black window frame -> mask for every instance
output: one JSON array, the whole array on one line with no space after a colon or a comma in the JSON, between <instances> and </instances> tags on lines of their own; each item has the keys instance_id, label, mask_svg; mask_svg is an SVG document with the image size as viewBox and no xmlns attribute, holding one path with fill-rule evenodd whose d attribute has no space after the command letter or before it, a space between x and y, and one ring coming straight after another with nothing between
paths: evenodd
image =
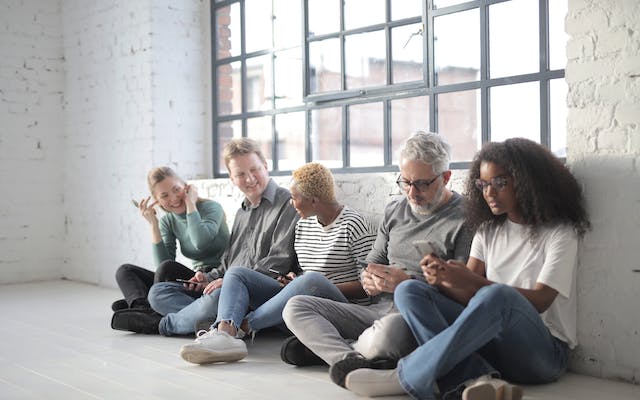
<instances>
[{"instance_id":1,"label":"black window frame","mask_svg":"<svg viewBox=\"0 0 640 400\"><path fill-rule=\"evenodd\" d=\"M247 112L246 59L269 54L273 63L274 52L284 49L269 49L246 54L245 49L245 0L211 0L212 106L212 137L214 177L227 177L229 173L221 172L219 168L222 150L218 140L218 124L241 120L242 137L247 137L247 119L252 117L271 116L272 137L272 175L288 175L292 170L279 170L278 135L275 124L275 115L303 111L305 116L304 137L306 162L313 161L310 143L311 112L320 108L342 107L342 168L331 168L335 172L377 172L398 171L397 165L392 164L391 133L391 101L410 97L425 96L429 98L429 127L430 131L438 132L437 95L472 90L480 90L481 143L490 142L490 88L521 83L538 82L540 95L540 143L549 147L551 142L550 98L550 84L553 79L564 79L565 69L549 70L549 0L538 0L539 52L539 72L496 78L489 77L489 27L488 10L491 5L508 2L513 0L476 0L438 9L433 9L433 0L424 0L422 16L390 21L391 0L385 0L385 23L348 30L344 29L344 7L340 7L340 32L309 37L308 26L308 0L300 0L302 13L301 40L303 88L303 105L276 109L274 97L271 110ZM423 80L361 89L345 89L344 36L384 29L387 45L386 70L387 82L391 82L391 54L393 45L389 39L391 28L417 23L423 23ZM480 14L480 78L475 81L445 85L435 85L434 48L434 18L477 8ZM348 106L382 101L384 130L384 165L372 167L350 167ZM311 82L308 72L310 43L333 37L340 38L341 64L341 91L311 94ZM217 115L217 66L237 61L241 63L240 74L242 93L240 114ZM216 10L236 3L240 4L240 24L241 28L240 55L217 60L217 33ZM471 160L451 163L451 169L466 169ZM275 79L271 79L273 92L275 97ZM343 0L324 0L337 1L344 5ZM275 74L273 67L270 73Z\"/></svg>"}]
</instances>

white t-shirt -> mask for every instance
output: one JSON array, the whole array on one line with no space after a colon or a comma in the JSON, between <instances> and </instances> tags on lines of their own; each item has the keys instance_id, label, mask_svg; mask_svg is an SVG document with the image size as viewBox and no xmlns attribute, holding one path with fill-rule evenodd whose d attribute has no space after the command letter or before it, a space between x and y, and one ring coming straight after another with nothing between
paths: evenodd
<instances>
[{"instance_id":1,"label":"white t-shirt","mask_svg":"<svg viewBox=\"0 0 640 400\"><path fill-rule=\"evenodd\" d=\"M558 294L548 309L540 315L552 335L567 343L571 349L577 345L576 332L576 315L577 311L576 294L576 280L578 236L570 225L561 225L539 228L534 240L530 239L529 226L518 224L507 220L502 224L495 226L481 226L473 239L470 256L484 262L487 278L492 281L526 289L533 289L537 281L556 290Z\"/></svg>"}]
</instances>

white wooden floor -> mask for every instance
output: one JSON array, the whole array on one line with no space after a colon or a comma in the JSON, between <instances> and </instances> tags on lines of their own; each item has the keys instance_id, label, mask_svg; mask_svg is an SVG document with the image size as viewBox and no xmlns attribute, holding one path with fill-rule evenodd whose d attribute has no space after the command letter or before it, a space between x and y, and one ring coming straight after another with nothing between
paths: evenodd
<instances>
[{"instance_id":1,"label":"white wooden floor","mask_svg":"<svg viewBox=\"0 0 640 400\"><path fill-rule=\"evenodd\" d=\"M0 286L0 399L226 399L355 399L359 398L329 381L326 367L297 368L281 363L279 356L281 336L273 334L258 336L253 345L248 343L249 357L239 363L203 366L191 365L178 356L179 347L192 339L130 334L110 329L111 302L119 297L117 290L66 281ZM525 387L525 400L594 400L609 399L640 400L640 386L569 374L559 382L551 385Z\"/></svg>"}]
</instances>

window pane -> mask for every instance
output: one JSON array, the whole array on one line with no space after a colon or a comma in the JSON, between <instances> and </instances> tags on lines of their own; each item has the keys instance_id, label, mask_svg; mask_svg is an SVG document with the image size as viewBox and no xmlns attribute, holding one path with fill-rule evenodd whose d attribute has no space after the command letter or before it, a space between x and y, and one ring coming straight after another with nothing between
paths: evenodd
<instances>
[{"instance_id":1,"label":"window pane","mask_svg":"<svg viewBox=\"0 0 640 400\"><path fill-rule=\"evenodd\" d=\"M423 96L395 100L391 101L391 141L392 163L398 165L398 153L407 138L411 136L414 132L420 130L425 132L429 131L429 97Z\"/></svg>"},{"instance_id":2,"label":"window pane","mask_svg":"<svg viewBox=\"0 0 640 400\"><path fill-rule=\"evenodd\" d=\"M441 94L437 96L438 122L438 132L446 137L451 146L452 152L451 160L454 162L463 161L470 161L480 147L481 138L480 95L480 90L469 90L457 92Z\"/></svg>"},{"instance_id":3,"label":"window pane","mask_svg":"<svg viewBox=\"0 0 640 400\"><path fill-rule=\"evenodd\" d=\"M223 115L236 114L241 112L241 99L242 93L241 89L240 70L241 65L240 62L232 62L234 63L225 64L218 66L216 70L217 78L217 83L216 87L217 91L217 115Z\"/></svg>"},{"instance_id":4,"label":"window pane","mask_svg":"<svg viewBox=\"0 0 640 400\"><path fill-rule=\"evenodd\" d=\"M391 0L391 19L396 20L413 17L418 17L422 15L422 0Z\"/></svg>"},{"instance_id":5,"label":"window pane","mask_svg":"<svg viewBox=\"0 0 640 400\"><path fill-rule=\"evenodd\" d=\"M463 3L470 0L435 0L433 1L434 5L434 9L442 8Z\"/></svg>"},{"instance_id":6,"label":"window pane","mask_svg":"<svg viewBox=\"0 0 640 400\"><path fill-rule=\"evenodd\" d=\"M271 1L259 0L245 0L245 22L246 44L246 52L249 53L260 50L268 49L272 47L272 18Z\"/></svg>"},{"instance_id":7,"label":"window pane","mask_svg":"<svg viewBox=\"0 0 640 400\"><path fill-rule=\"evenodd\" d=\"M224 160L222 155L224 147L233 139L240 138L242 135L242 125L241 120L236 120L232 121L224 122L218 124L217 130L218 152L219 159L218 164L218 168L220 173L224 173L228 172L225 165Z\"/></svg>"},{"instance_id":8,"label":"window pane","mask_svg":"<svg viewBox=\"0 0 640 400\"><path fill-rule=\"evenodd\" d=\"M278 140L278 170L293 170L299 167L305 163L305 142L304 138L305 128L305 112L296 112L276 115L276 128Z\"/></svg>"},{"instance_id":9,"label":"window pane","mask_svg":"<svg viewBox=\"0 0 640 400\"><path fill-rule=\"evenodd\" d=\"M434 19L434 51L436 82L437 85L442 85L479 80L480 74L480 33L479 12L477 8L468 11L445 15Z\"/></svg>"},{"instance_id":10,"label":"window pane","mask_svg":"<svg viewBox=\"0 0 640 400\"><path fill-rule=\"evenodd\" d=\"M384 165L383 119L383 114L382 103L368 103L370 104L355 105L349 106L349 112L350 166L357 167L376 166L380 166Z\"/></svg>"},{"instance_id":11,"label":"window pane","mask_svg":"<svg viewBox=\"0 0 640 400\"><path fill-rule=\"evenodd\" d=\"M421 33L422 25L423 24L419 23L396 28L391 30L392 44L392 77L393 83L405 82L419 80L423 80L423 37Z\"/></svg>"},{"instance_id":12,"label":"window pane","mask_svg":"<svg viewBox=\"0 0 640 400\"><path fill-rule=\"evenodd\" d=\"M301 48L295 48L275 53L275 72L276 107L279 108L301 105L302 101L303 86L302 59Z\"/></svg>"},{"instance_id":13,"label":"window pane","mask_svg":"<svg viewBox=\"0 0 640 400\"><path fill-rule=\"evenodd\" d=\"M385 23L385 0L344 0L345 28L347 30L376 24Z\"/></svg>"},{"instance_id":14,"label":"window pane","mask_svg":"<svg viewBox=\"0 0 640 400\"><path fill-rule=\"evenodd\" d=\"M240 37L241 33L240 22L240 6L238 2L233 4L219 9L215 11L216 19L216 25L217 31L216 35L217 41L217 58L220 59L239 55L241 50L240 45Z\"/></svg>"},{"instance_id":15,"label":"window pane","mask_svg":"<svg viewBox=\"0 0 640 400\"><path fill-rule=\"evenodd\" d=\"M246 81L247 111L255 111L271 109L272 99L273 98L272 89L271 55L266 55L247 59L247 74Z\"/></svg>"},{"instance_id":16,"label":"window pane","mask_svg":"<svg viewBox=\"0 0 640 400\"><path fill-rule=\"evenodd\" d=\"M491 141L503 141L508 138L515 137L524 137L540 143L540 137L539 86L539 82L531 82L529 83L501 86L490 88L490 104L491 116L490 133Z\"/></svg>"},{"instance_id":17,"label":"window pane","mask_svg":"<svg viewBox=\"0 0 640 400\"><path fill-rule=\"evenodd\" d=\"M538 0L512 0L512 1L491 5L489 11L489 18L490 32L489 36L490 46L490 74L492 78L539 72L539 55Z\"/></svg>"},{"instance_id":18,"label":"window pane","mask_svg":"<svg viewBox=\"0 0 640 400\"><path fill-rule=\"evenodd\" d=\"M358 88L362 87L384 85L386 81L385 65L386 61L385 50L385 40L384 31L376 31L374 32L352 35L347 36L345 40L345 54L347 89Z\"/></svg>"},{"instance_id":19,"label":"window pane","mask_svg":"<svg viewBox=\"0 0 640 400\"><path fill-rule=\"evenodd\" d=\"M342 152L342 115L341 108L330 108L314 110L311 113L310 129L311 129L310 135L312 156L312 160L319 162L330 168L339 168L343 167Z\"/></svg>"},{"instance_id":20,"label":"window pane","mask_svg":"<svg viewBox=\"0 0 640 400\"><path fill-rule=\"evenodd\" d=\"M247 136L252 139L256 140L260 144L260 148L264 155L267 161L268 169L273 170L273 162L272 145L273 141L272 122L272 116L263 116L261 117L251 118L247 119Z\"/></svg>"},{"instance_id":21,"label":"window pane","mask_svg":"<svg viewBox=\"0 0 640 400\"><path fill-rule=\"evenodd\" d=\"M274 44L276 48L300 46L302 35L302 27L301 23L302 19L301 3L300 0L274 0Z\"/></svg>"},{"instance_id":22,"label":"window pane","mask_svg":"<svg viewBox=\"0 0 640 400\"><path fill-rule=\"evenodd\" d=\"M566 157L566 143L567 97L567 85L565 79L555 79L550 81L550 124L551 128L550 133L551 139L550 148L553 153L560 157Z\"/></svg>"},{"instance_id":23,"label":"window pane","mask_svg":"<svg viewBox=\"0 0 640 400\"><path fill-rule=\"evenodd\" d=\"M340 66L340 48L338 39L331 39L322 41L309 43L309 58L310 64L309 68L310 84L310 93L314 93L321 92L339 90L341 89Z\"/></svg>"},{"instance_id":24,"label":"window pane","mask_svg":"<svg viewBox=\"0 0 640 400\"><path fill-rule=\"evenodd\" d=\"M320 35L340 31L340 10L341 0L308 0L309 37L312 37L316 35Z\"/></svg>"},{"instance_id":25,"label":"window pane","mask_svg":"<svg viewBox=\"0 0 640 400\"><path fill-rule=\"evenodd\" d=\"M565 32L564 25L564 21L567 14L567 0L555 0L549 2L549 32L550 62L550 69L552 70L565 68L566 62L566 45L569 37Z\"/></svg>"}]
</instances>

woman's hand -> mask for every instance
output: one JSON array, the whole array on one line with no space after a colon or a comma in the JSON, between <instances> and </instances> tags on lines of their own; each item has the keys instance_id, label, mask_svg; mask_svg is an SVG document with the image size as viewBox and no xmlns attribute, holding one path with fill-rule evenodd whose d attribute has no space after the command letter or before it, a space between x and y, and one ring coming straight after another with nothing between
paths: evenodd
<instances>
[{"instance_id":1,"label":"woman's hand","mask_svg":"<svg viewBox=\"0 0 640 400\"><path fill-rule=\"evenodd\" d=\"M140 200L138 207L142 216L152 225L157 225L158 221L156 211L154 207L158 202L156 201L151 202L151 198L150 196L145 199Z\"/></svg>"},{"instance_id":2,"label":"woman's hand","mask_svg":"<svg viewBox=\"0 0 640 400\"><path fill-rule=\"evenodd\" d=\"M189 283L184 283L184 287L188 290L202 292L209 282L206 274L201 271L197 271L193 277L189 279Z\"/></svg>"},{"instance_id":3,"label":"woman's hand","mask_svg":"<svg viewBox=\"0 0 640 400\"><path fill-rule=\"evenodd\" d=\"M298 276L293 272L290 272L285 275L280 275L275 279L280 283L281 287L285 286Z\"/></svg>"},{"instance_id":4,"label":"woman's hand","mask_svg":"<svg viewBox=\"0 0 640 400\"><path fill-rule=\"evenodd\" d=\"M450 289L464 287L468 285L470 281L475 280L478 276L468 269L464 263L456 260L451 260L445 261L438 257L433 255L426 255L421 261L421 267L425 279L429 284Z\"/></svg>"},{"instance_id":5,"label":"woman's hand","mask_svg":"<svg viewBox=\"0 0 640 400\"><path fill-rule=\"evenodd\" d=\"M202 293L206 295L210 294L221 287L223 283L223 278L219 278L215 280L214 280L207 285L204 289Z\"/></svg>"},{"instance_id":6,"label":"woman's hand","mask_svg":"<svg viewBox=\"0 0 640 400\"><path fill-rule=\"evenodd\" d=\"M196 210L195 205L198 199L198 192L196 187L190 184L189 184L185 186L185 202L186 208L187 214Z\"/></svg>"}]
</instances>

